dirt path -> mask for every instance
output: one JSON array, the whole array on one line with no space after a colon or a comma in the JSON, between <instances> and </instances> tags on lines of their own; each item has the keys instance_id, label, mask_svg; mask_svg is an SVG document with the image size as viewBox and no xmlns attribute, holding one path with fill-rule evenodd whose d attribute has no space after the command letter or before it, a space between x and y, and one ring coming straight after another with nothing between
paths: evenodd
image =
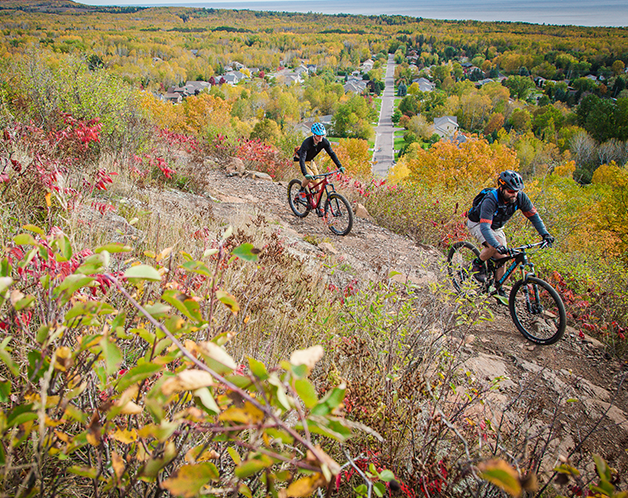
<instances>
[{"instance_id":1,"label":"dirt path","mask_svg":"<svg viewBox=\"0 0 628 498\"><path fill-rule=\"evenodd\" d=\"M628 392L624 381L626 367L606 353L602 344L585 336L583 340L574 329L569 328L563 339L553 346L536 346L525 339L517 332L506 307L497 303L491 306L495 319L477 326L460 338L461 344L460 354L464 364L478 378L490 379L504 377L492 401L494 406L505 407L523 404L527 418L520 419L520 414L512 415L513 423L525 424L552 432L555 439L550 448L549 469L555 464L559 455L566 456L584 440L583 447L588 453L600 453L613 466L628 476ZM364 218L356 217L353 231L346 237L334 236L318 217L312 214L301 220L292 214L287 202L286 183L227 176L223 171L210 171L210 192L215 216L231 221L251 219L261 214L277 225L287 244L297 257L334 256L339 263L332 276L342 285L353 280L363 281L388 275L393 270L401 273L395 279L422 285L446 279L442 272L444 257L434 248L416 245L412 240L393 233Z\"/></svg>"}]
</instances>

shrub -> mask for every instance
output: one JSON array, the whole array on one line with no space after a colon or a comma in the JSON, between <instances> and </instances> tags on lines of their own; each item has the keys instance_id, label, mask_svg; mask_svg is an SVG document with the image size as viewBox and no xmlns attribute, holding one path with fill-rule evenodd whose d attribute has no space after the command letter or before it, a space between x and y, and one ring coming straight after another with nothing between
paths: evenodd
<instances>
[{"instance_id":1,"label":"shrub","mask_svg":"<svg viewBox=\"0 0 628 498\"><path fill-rule=\"evenodd\" d=\"M185 256L175 263L169 250L152 256L154 267L135 257L122 259L132 248L117 243L75 253L66 234L57 229L48 234L31 225L3 251L0 272L0 327L8 333L0 345L1 378L0 383L0 460L5 468L2 491L15 496L38 493L53 497L71 485L78 495L121 493L132 497L167 491L176 496L194 496L210 487L250 496L261 484L267 490L282 486L290 493L311 494L317 487L326 487L341 470L319 445L328 438L345 441L351 430L337 413L346 389L341 385L319 395L308 377L324 352L319 345L296 353L273 369L253 358L239 365L226 350L232 334L225 329L241 309L239 301L224 287L222 277L227 269L259 258L251 243L227 249L228 233L200 261ZM286 422L289 414L296 415L296 424Z\"/></svg>"}]
</instances>

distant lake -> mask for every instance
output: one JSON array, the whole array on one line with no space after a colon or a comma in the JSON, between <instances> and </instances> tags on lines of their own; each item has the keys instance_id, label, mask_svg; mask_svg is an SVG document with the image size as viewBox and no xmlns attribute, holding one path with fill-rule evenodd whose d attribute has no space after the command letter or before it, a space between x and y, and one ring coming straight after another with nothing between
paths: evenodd
<instances>
[{"instance_id":1,"label":"distant lake","mask_svg":"<svg viewBox=\"0 0 628 498\"><path fill-rule=\"evenodd\" d=\"M216 2L198 2L182 0L153 0L152 2L127 0L84 0L79 3L91 5L177 6L204 8L235 9L245 9L262 11L309 12L328 14L356 14L369 15L394 14L433 19L525 22L538 24L628 27L628 0L386 0L346 0L340 1L318 0L250 0L246 1L236 0Z\"/></svg>"}]
</instances>

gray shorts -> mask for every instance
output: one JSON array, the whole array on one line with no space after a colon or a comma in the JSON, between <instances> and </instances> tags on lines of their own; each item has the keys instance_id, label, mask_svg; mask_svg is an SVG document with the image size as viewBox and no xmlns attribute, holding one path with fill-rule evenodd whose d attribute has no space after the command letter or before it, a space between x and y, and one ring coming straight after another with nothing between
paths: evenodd
<instances>
[{"instance_id":1,"label":"gray shorts","mask_svg":"<svg viewBox=\"0 0 628 498\"><path fill-rule=\"evenodd\" d=\"M479 242L481 244L485 243L486 241L483 235L482 235L479 222L474 222L468 219L467 224L468 229L472 236L476 238ZM505 247L507 247L507 243L505 234L502 227L498 229L492 231L499 243Z\"/></svg>"}]
</instances>

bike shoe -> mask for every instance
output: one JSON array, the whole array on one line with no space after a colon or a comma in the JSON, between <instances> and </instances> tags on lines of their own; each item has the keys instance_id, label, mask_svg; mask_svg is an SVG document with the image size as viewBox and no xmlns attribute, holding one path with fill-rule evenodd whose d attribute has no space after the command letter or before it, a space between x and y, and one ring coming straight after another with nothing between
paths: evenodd
<instances>
[{"instance_id":1,"label":"bike shoe","mask_svg":"<svg viewBox=\"0 0 628 498\"><path fill-rule=\"evenodd\" d=\"M325 212L323 208L318 207L317 209L316 207L316 212L319 218L325 216Z\"/></svg>"},{"instance_id":2,"label":"bike shoe","mask_svg":"<svg viewBox=\"0 0 628 498\"><path fill-rule=\"evenodd\" d=\"M473 262L473 264L471 269L471 273L475 279L477 281L481 283L485 282L487 277L486 265L481 261L476 258Z\"/></svg>"}]
</instances>

